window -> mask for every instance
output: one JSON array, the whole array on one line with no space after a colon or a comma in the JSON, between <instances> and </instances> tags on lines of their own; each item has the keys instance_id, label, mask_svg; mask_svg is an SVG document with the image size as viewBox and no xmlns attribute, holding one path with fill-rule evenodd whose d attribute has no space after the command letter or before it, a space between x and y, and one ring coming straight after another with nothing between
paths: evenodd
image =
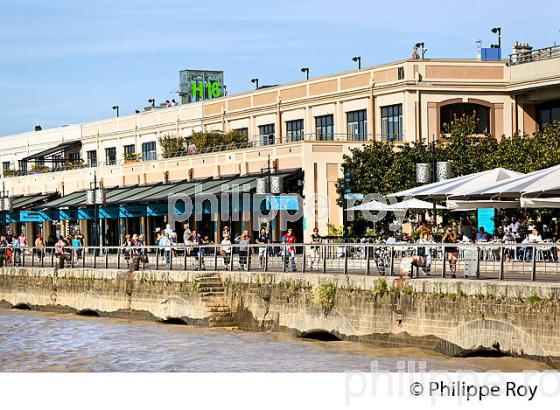
<instances>
[{"instance_id":1,"label":"window","mask_svg":"<svg viewBox=\"0 0 560 410\"><path fill-rule=\"evenodd\" d=\"M51 160L53 169L60 169L63 163L63 159L62 154L54 154L56 155L52 155Z\"/></svg>"},{"instance_id":2,"label":"window","mask_svg":"<svg viewBox=\"0 0 560 410\"><path fill-rule=\"evenodd\" d=\"M403 141L402 113L402 104L395 104L381 107L381 127L382 139L396 141Z\"/></svg>"},{"instance_id":3,"label":"window","mask_svg":"<svg viewBox=\"0 0 560 410\"><path fill-rule=\"evenodd\" d=\"M26 172L27 170L27 161L25 160L18 160L18 165L19 171Z\"/></svg>"},{"instance_id":4,"label":"window","mask_svg":"<svg viewBox=\"0 0 560 410\"><path fill-rule=\"evenodd\" d=\"M298 120L288 121L286 123L286 139L288 142L295 141L300 141L304 139L304 123L302 119Z\"/></svg>"},{"instance_id":5,"label":"window","mask_svg":"<svg viewBox=\"0 0 560 410\"><path fill-rule=\"evenodd\" d=\"M398 80L403 80L404 78L404 67L398 67Z\"/></svg>"},{"instance_id":6,"label":"window","mask_svg":"<svg viewBox=\"0 0 560 410\"><path fill-rule=\"evenodd\" d=\"M560 121L560 101L556 101L554 102L545 104L541 104L537 106L537 113L539 128L541 130L545 128L547 124L550 124L555 121Z\"/></svg>"},{"instance_id":7,"label":"window","mask_svg":"<svg viewBox=\"0 0 560 410\"><path fill-rule=\"evenodd\" d=\"M126 158L127 154L135 154L135 145L133 144L129 145L126 145L122 148L124 148L124 154Z\"/></svg>"},{"instance_id":8,"label":"window","mask_svg":"<svg viewBox=\"0 0 560 410\"><path fill-rule=\"evenodd\" d=\"M316 140L334 140L334 124L333 115L333 114L315 117L316 129Z\"/></svg>"},{"instance_id":9,"label":"window","mask_svg":"<svg viewBox=\"0 0 560 410\"><path fill-rule=\"evenodd\" d=\"M456 118L459 118L464 115L469 116L475 115L477 120L477 126L475 132L478 134L485 134L490 132L490 108L481 105L468 103L458 103L456 104L451 104L441 107L440 114L440 132L445 134L447 126Z\"/></svg>"},{"instance_id":10,"label":"window","mask_svg":"<svg viewBox=\"0 0 560 410\"><path fill-rule=\"evenodd\" d=\"M8 161L4 161L6 162L2 162L2 168L5 172L5 170L9 170L10 168L10 162Z\"/></svg>"},{"instance_id":11,"label":"window","mask_svg":"<svg viewBox=\"0 0 560 410\"><path fill-rule=\"evenodd\" d=\"M248 137L248 132L249 134L248 130L249 132L248 128L241 128L237 129L234 129L234 131L235 131L244 136L244 137Z\"/></svg>"},{"instance_id":12,"label":"window","mask_svg":"<svg viewBox=\"0 0 560 410\"><path fill-rule=\"evenodd\" d=\"M142 143L142 158L144 161L153 160L157 159L157 152L156 143L155 141L152 141L148 142Z\"/></svg>"},{"instance_id":13,"label":"window","mask_svg":"<svg viewBox=\"0 0 560 410\"><path fill-rule=\"evenodd\" d=\"M91 151L87 151L87 162L90 167L97 167L97 151L95 150L89 150Z\"/></svg>"},{"instance_id":14,"label":"window","mask_svg":"<svg viewBox=\"0 0 560 410\"><path fill-rule=\"evenodd\" d=\"M347 112L347 135L349 140L358 141L367 141L367 110L360 110L358 111Z\"/></svg>"},{"instance_id":15,"label":"window","mask_svg":"<svg viewBox=\"0 0 560 410\"><path fill-rule=\"evenodd\" d=\"M267 124L265 125L260 125L259 128L260 141L262 145L267 145L274 144L275 142L275 124Z\"/></svg>"},{"instance_id":16,"label":"window","mask_svg":"<svg viewBox=\"0 0 560 410\"><path fill-rule=\"evenodd\" d=\"M35 164L39 166L44 166L45 164L45 159L44 157L40 157L35 160Z\"/></svg>"},{"instance_id":17,"label":"window","mask_svg":"<svg viewBox=\"0 0 560 410\"><path fill-rule=\"evenodd\" d=\"M116 148L114 147L110 147L112 148L107 148L105 149L106 157L106 165L115 165L117 161L116 154Z\"/></svg>"},{"instance_id":18,"label":"window","mask_svg":"<svg viewBox=\"0 0 560 410\"><path fill-rule=\"evenodd\" d=\"M80 153L78 152L74 153L70 153L68 158L70 162L77 163L81 162L80 161Z\"/></svg>"}]
</instances>

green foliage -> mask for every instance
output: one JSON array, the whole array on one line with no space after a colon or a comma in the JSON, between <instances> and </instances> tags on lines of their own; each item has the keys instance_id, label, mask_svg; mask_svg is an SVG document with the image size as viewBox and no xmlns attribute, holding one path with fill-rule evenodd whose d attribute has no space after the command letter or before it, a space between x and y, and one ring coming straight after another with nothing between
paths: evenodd
<instances>
[{"instance_id":1,"label":"green foliage","mask_svg":"<svg viewBox=\"0 0 560 410\"><path fill-rule=\"evenodd\" d=\"M158 138L158 142L162 149L162 154L164 158L178 152L181 152L185 150L184 143L184 138L177 137L172 134L165 134Z\"/></svg>"},{"instance_id":2,"label":"green foliage","mask_svg":"<svg viewBox=\"0 0 560 410\"><path fill-rule=\"evenodd\" d=\"M357 290L350 281L350 279L347 275L346 280L346 284L341 288L347 292L351 293Z\"/></svg>"},{"instance_id":3,"label":"green foliage","mask_svg":"<svg viewBox=\"0 0 560 410\"><path fill-rule=\"evenodd\" d=\"M541 299L539 295L535 292L533 291L526 299L527 303L532 307L538 303Z\"/></svg>"},{"instance_id":4,"label":"green foliage","mask_svg":"<svg viewBox=\"0 0 560 410\"><path fill-rule=\"evenodd\" d=\"M497 139L490 135L482 136L476 134L476 116L463 115L444 125L445 136L437 142L435 149L436 160L450 160L453 175L464 175L500 167L526 173L560 164L560 122L554 122L532 136L522 135L515 135L510 138ZM392 142L374 141L359 148L352 149L350 155L344 157L343 168L351 171L351 179L346 186L351 192L364 194L375 193L385 195L417 186L415 170L416 163L431 161L431 144L421 143L396 144ZM343 180L339 179L337 185L339 206L343 204ZM357 213L356 219L362 218L361 213ZM383 228L379 223L377 228ZM360 225L355 223L356 229Z\"/></svg>"},{"instance_id":5,"label":"green foliage","mask_svg":"<svg viewBox=\"0 0 560 410\"><path fill-rule=\"evenodd\" d=\"M412 284L408 284L405 288L405 293L410 294L408 295L412 295L414 292L414 286Z\"/></svg>"},{"instance_id":6,"label":"green foliage","mask_svg":"<svg viewBox=\"0 0 560 410\"><path fill-rule=\"evenodd\" d=\"M32 164L31 171L34 172L47 172L49 171L49 167L45 165L34 164L33 166Z\"/></svg>"},{"instance_id":7,"label":"green foliage","mask_svg":"<svg viewBox=\"0 0 560 410\"><path fill-rule=\"evenodd\" d=\"M375 281L375 283L374 288L372 293L375 296L379 295L382 296L389 291L387 281L385 278L381 278Z\"/></svg>"},{"instance_id":8,"label":"green foliage","mask_svg":"<svg viewBox=\"0 0 560 410\"><path fill-rule=\"evenodd\" d=\"M235 146L247 142L247 136L238 130L233 130L228 132L216 131L198 132L194 132L190 138L189 143L194 143L198 150L211 147L223 147L224 150L229 146Z\"/></svg>"},{"instance_id":9,"label":"green foliage","mask_svg":"<svg viewBox=\"0 0 560 410\"><path fill-rule=\"evenodd\" d=\"M330 283L324 283L315 286L313 290L314 302L322 308L324 314L327 315L331 311L334 306L335 297L336 293L336 288L334 284Z\"/></svg>"},{"instance_id":10,"label":"green foliage","mask_svg":"<svg viewBox=\"0 0 560 410\"><path fill-rule=\"evenodd\" d=\"M22 174L21 171L16 170L12 169L7 169L3 170L3 176L6 177L14 176L18 176Z\"/></svg>"},{"instance_id":11,"label":"green foliage","mask_svg":"<svg viewBox=\"0 0 560 410\"><path fill-rule=\"evenodd\" d=\"M124 157L125 161L135 161L139 159L140 157L141 156L137 153L133 153L129 152L130 153L125 153Z\"/></svg>"},{"instance_id":12,"label":"green foliage","mask_svg":"<svg viewBox=\"0 0 560 410\"><path fill-rule=\"evenodd\" d=\"M196 293L198 293L200 286L200 282L196 279L195 278L191 284L192 290L192 291Z\"/></svg>"}]
</instances>

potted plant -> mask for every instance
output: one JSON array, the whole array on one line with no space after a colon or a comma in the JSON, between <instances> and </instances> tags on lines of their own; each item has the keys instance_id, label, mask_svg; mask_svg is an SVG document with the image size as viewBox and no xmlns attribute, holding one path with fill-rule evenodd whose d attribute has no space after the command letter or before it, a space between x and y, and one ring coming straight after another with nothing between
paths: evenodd
<instances>
[{"instance_id":1,"label":"potted plant","mask_svg":"<svg viewBox=\"0 0 560 410\"><path fill-rule=\"evenodd\" d=\"M76 169L83 168L84 166L84 162L82 159L78 159L80 160L71 161L67 163L67 167L71 169Z\"/></svg>"},{"instance_id":2,"label":"potted plant","mask_svg":"<svg viewBox=\"0 0 560 410\"><path fill-rule=\"evenodd\" d=\"M139 159L140 157L138 153L125 153L124 158L125 163L135 162L139 161Z\"/></svg>"},{"instance_id":3,"label":"potted plant","mask_svg":"<svg viewBox=\"0 0 560 410\"><path fill-rule=\"evenodd\" d=\"M33 166L32 164L31 171L33 173L44 173L49 171L49 167L45 165L38 164L34 164Z\"/></svg>"},{"instance_id":4,"label":"potted plant","mask_svg":"<svg viewBox=\"0 0 560 410\"><path fill-rule=\"evenodd\" d=\"M3 175L4 177L19 176L21 172L13 169L6 169L4 170L3 171Z\"/></svg>"}]
</instances>

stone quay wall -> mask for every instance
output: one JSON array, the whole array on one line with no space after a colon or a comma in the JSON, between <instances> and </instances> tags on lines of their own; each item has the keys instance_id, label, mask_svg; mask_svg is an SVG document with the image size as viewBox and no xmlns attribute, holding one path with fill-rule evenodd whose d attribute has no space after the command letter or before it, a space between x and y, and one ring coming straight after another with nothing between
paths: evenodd
<instances>
[{"instance_id":1,"label":"stone quay wall","mask_svg":"<svg viewBox=\"0 0 560 410\"><path fill-rule=\"evenodd\" d=\"M249 330L286 331L305 337L323 337L329 335L345 340L380 343L393 346L417 346L429 348L450 355L466 355L481 351L491 354L501 353L544 361L555 368L560 368L560 285L543 283L484 281L456 279L430 279L408 280L400 287L395 278L308 273L214 272L141 271L133 273L99 269L66 269L58 271L52 269L3 267L0 271L0 305L6 308L23 307L41 310L98 314L102 316L128 317L157 320L180 320L188 324L207 326L225 326Z\"/></svg>"}]
</instances>

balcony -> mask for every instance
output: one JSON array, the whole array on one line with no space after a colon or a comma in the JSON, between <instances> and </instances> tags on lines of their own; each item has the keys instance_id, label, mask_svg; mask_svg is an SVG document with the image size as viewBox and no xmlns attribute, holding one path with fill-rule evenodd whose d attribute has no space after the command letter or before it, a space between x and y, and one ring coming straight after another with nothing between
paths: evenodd
<instances>
[{"instance_id":1,"label":"balcony","mask_svg":"<svg viewBox=\"0 0 560 410\"><path fill-rule=\"evenodd\" d=\"M27 175L50 173L86 168L117 167L133 162L148 162L187 157L230 151L238 151L261 147L292 144L298 144L304 142L321 142L330 143L334 142L343 143L366 143L373 140L387 142L403 142L404 136L387 136L367 134L368 135L355 135L331 133L325 134L314 134L306 134L286 136L270 135L258 135L249 137L248 141L223 145L218 145L199 149L193 144L189 145L183 150L158 154L151 152L147 155L134 154L134 161L131 156L124 156L120 159L116 159L105 162L97 162L93 164L86 162L69 163L65 164L61 163L53 167L43 166L38 167L34 166L30 169L24 170L4 170L3 176L6 178L11 177L19 177Z\"/></svg>"}]
</instances>

